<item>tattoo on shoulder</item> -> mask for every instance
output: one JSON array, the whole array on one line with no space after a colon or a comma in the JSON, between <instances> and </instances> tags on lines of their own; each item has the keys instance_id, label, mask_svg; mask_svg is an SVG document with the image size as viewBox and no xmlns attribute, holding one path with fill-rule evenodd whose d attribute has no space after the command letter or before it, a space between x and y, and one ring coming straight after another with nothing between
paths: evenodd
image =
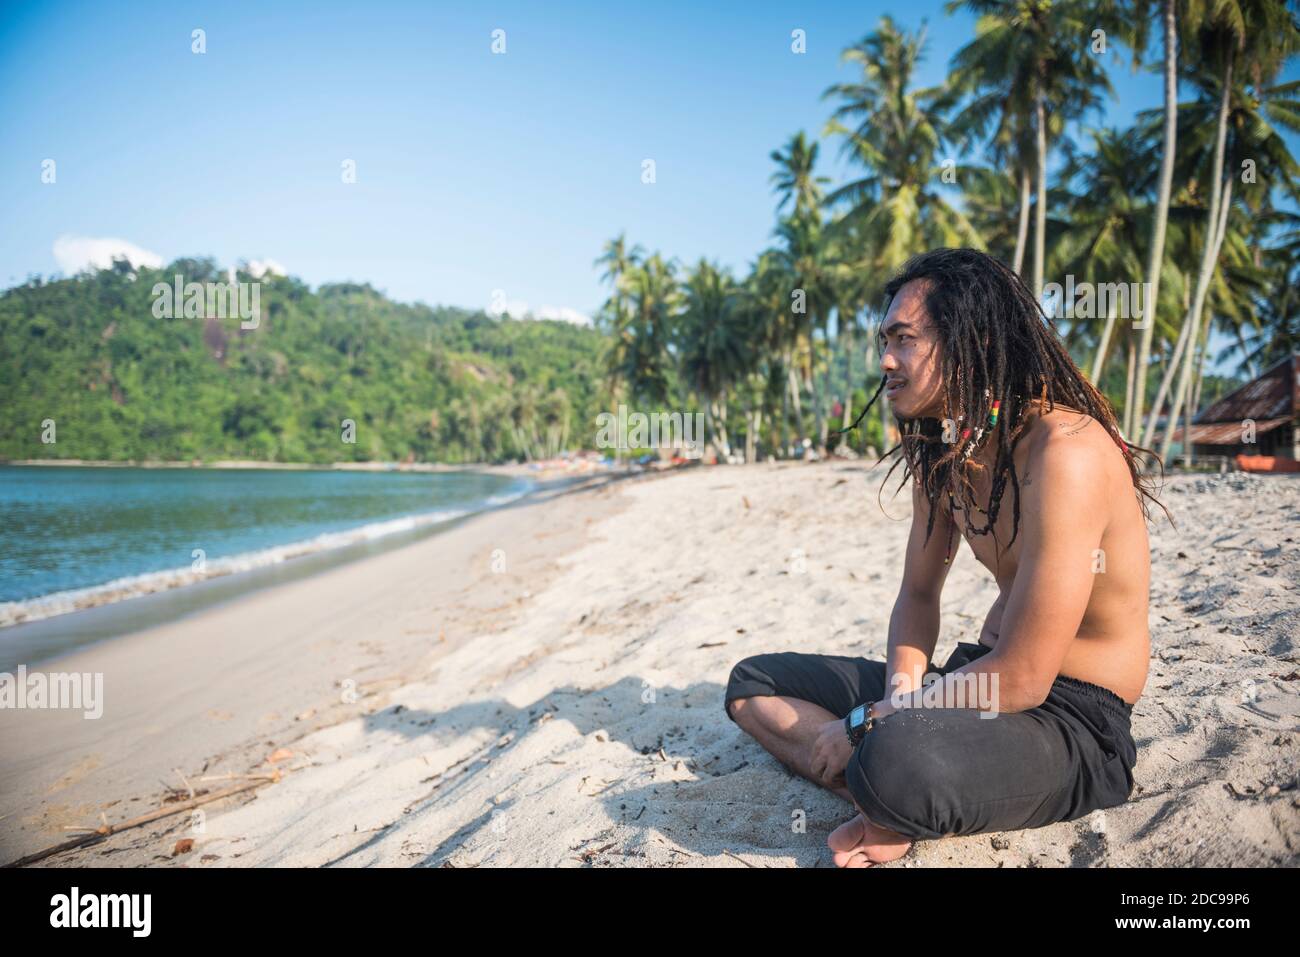
<instances>
[{"instance_id":1,"label":"tattoo on shoulder","mask_svg":"<svg viewBox=\"0 0 1300 957\"><path fill-rule=\"evenodd\" d=\"M1070 422L1065 422L1059 423L1059 427L1063 430L1065 435L1075 435L1084 430L1092 419L1087 413L1080 413L1078 419Z\"/></svg>"}]
</instances>

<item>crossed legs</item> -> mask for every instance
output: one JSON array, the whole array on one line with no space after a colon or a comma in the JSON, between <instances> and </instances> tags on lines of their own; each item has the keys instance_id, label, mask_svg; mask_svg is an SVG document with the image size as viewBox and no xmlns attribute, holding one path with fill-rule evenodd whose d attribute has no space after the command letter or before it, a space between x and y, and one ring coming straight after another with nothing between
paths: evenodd
<instances>
[{"instance_id":1,"label":"crossed legs","mask_svg":"<svg viewBox=\"0 0 1300 957\"><path fill-rule=\"evenodd\" d=\"M856 803L845 785L842 773L829 787L810 770L809 758L813 744L826 723L837 720L837 716L819 705L793 697L769 695L733 699L727 706L728 712L739 725L789 770L831 791L856 808ZM828 840L836 865L843 867L863 867L894 860L906 854L912 843L910 839L873 823L858 809L857 815L831 833Z\"/></svg>"}]
</instances>

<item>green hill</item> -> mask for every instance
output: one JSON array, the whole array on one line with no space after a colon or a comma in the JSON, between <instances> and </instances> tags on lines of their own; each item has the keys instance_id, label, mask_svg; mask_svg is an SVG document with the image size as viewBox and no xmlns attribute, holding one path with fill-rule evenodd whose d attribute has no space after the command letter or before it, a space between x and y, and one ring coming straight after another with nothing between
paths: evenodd
<instances>
[{"instance_id":1,"label":"green hill","mask_svg":"<svg viewBox=\"0 0 1300 957\"><path fill-rule=\"evenodd\" d=\"M480 312L395 303L368 285L332 284L313 289L291 277L267 276L260 281L260 323L246 330L236 317L156 318L154 286L181 274L189 282L222 282L227 278L211 260L180 260L158 270L133 271L122 261L109 270L52 281L35 279L0 294L0 459L192 460L241 459L286 462L397 460L459 463L539 456L593 442L604 338L596 330L558 321L497 319ZM54 444L42 443L43 421L54 420ZM355 422L355 442L344 442L345 419Z\"/></svg>"}]
</instances>

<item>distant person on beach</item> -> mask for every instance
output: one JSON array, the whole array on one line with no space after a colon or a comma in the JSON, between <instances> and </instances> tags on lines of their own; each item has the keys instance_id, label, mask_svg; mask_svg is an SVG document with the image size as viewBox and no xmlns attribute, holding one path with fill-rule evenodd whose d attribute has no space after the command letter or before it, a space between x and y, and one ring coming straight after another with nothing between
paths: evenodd
<instances>
[{"instance_id":1,"label":"distant person on beach","mask_svg":"<svg viewBox=\"0 0 1300 957\"><path fill-rule=\"evenodd\" d=\"M1074 365L1026 284L1003 263L972 249L941 249L915 258L885 287L890 306L879 330L883 390L901 424L900 462L912 491L913 521L889 627L886 660L785 652L751 656L733 667L724 702L729 716L788 768L852 802L859 812L828 839L837 866L862 867L899 859L919 839L1039 827L1124 803L1132 792L1136 747L1130 728L1131 711L1146 685L1149 657L1147 500L1155 500L1128 444L1107 401ZM960 642L941 668L931 662L939 634L941 593L959 532L1000 589L976 643Z\"/></svg>"}]
</instances>

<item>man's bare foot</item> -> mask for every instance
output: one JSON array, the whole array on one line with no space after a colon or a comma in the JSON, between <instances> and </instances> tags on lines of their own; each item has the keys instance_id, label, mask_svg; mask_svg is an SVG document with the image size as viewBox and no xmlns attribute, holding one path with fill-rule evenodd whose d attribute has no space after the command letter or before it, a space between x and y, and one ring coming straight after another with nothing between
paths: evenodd
<instances>
[{"instance_id":1,"label":"man's bare foot","mask_svg":"<svg viewBox=\"0 0 1300 957\"><path fill-rule=\"evenodd\" d=\"M912 844L911 840L894 832L871 823L860 813L852 819L838 827L828 836L828 844L833 853L833 859L838 867L866 867L895 860L906 854Z\"/></svg>"}]
</instances>

